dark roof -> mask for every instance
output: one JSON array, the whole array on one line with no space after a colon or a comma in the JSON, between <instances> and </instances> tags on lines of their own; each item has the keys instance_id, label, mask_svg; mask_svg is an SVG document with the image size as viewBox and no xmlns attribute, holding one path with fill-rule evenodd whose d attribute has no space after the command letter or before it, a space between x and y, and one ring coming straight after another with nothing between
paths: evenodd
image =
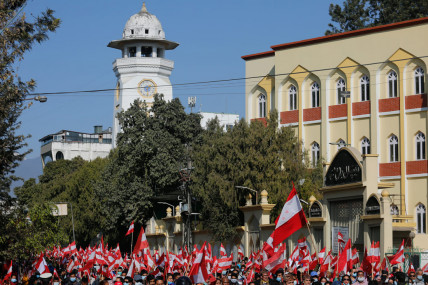
<instances>
[{"instance_id":1,"label":"dark roof","mask_svg":"<svg viewBox=\"0 0 428 285\"><path fill-rule=\"evenodd\" d=\"M421 24L428 23L428 17L404 21L390 24L367 28L356 30L335 34L319 37L304 40L281 44L271 46L272 51L263 52L254 54L247 55L240 57L247 60L270 56L274 55L275 51L291 48L325 42L368 34L407 27Z\"/></svg>"}]
</instances>

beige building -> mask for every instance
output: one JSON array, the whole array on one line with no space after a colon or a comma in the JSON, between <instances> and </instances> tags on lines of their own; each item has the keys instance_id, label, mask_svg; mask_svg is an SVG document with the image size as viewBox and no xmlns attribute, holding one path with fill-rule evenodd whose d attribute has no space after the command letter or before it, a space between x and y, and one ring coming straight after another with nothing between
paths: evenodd
<instances>
[{"instance_id":1,"label":"beige building","mask_svg":"<svg viewBox=\"0 0 428 285\"><path fill-rule=\"evenodd\" d=\"M310 159L316 164L321 158L325 163L325 185L321 190L324 196L322 201L313 201L310 221L319 246L334 247L334 236L339 231L346 232L357 247L369 246L372 240L380 240L383 253L391 252L405 238L408 246L424 250L428 249L426 210L428 203L428 164L426 154L427 116L427 101L425 73L428 63L428 17L409 21L272 46L269 51L244 56L246 73L246 120L264 120L272 109L278 109L280 126L291 126L309 154Z\"/></svg>"}]
</instances>

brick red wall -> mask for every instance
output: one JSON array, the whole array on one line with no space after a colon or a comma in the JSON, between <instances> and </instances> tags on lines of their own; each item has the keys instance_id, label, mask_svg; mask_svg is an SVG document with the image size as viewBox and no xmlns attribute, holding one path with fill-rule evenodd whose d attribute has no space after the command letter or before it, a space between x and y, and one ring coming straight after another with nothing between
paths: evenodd
<instances>
[{"instance_id":1,"label":"brick red wall","mask_svg":"<svg viewBox=\"0 0 428 285\"><path fill-rule=\"evenodd\" d=\"M380 163L379 166L379 174L381 177L384 176L398 176L402 174L400 173L401 169L400 162L393 162L391 163Z\"/></svg>"},{"instance_id":2,"label":"brick red wall","mask_svg":"<svg viewBox=\"0 0 428 285\"><path fill-rule=\"evenodd\" d=\"M339 105L333 105L329 106L329 118L335 118L346 117L347 115L347 104L343 104Z\"/></svg>"},{"instance_id":3,"label":"brick red wall","mask_svg":"<svg viewBox=\"0 0 428 285\"><path fill-rule=\"evenodd\" d=\"M297 123L298 121L298 110L295 110L291 111L285 111L280 113L280 123L282 124Z\"/></svg>"},{"instance_id":4,"label":"brick red wall","mask_svg":"<svg viewBox=\"0 0 428 285\"><path fill-rule=\"evenodd\" d=\"M417 174L428 173L428 160L419 160L417 161L407 161L406 164L406 174L410 175L411 174Z\"/></svg>"},{"instance_id":5,"label":"brick red wall","mask_svg":"<svg viewBox=\"0 0 428 285\"><path fill-rule=\"evenodd\" d=\"M267 119L265 118L254 118L256 119L251 119L251 121L260 121L265 125L263 126L267 126Z\"/></svg>"},{"instance_id":6,"label":"brick red wall","mask_svg":"<svg viewBox=\"0 0 428 285\"><path fill-rule=\"evenodd\" d=\"M370 101L365 101L363 102L356 102L352 103L352 115L355 116L370 114Z\"/></svg>"},{"instance_id":7,"label":"brick red wall","mask_svg":"<svg viewBox=\"0 0 428 285\"><path fill-rule=\"evenodd\" d=\"M406 96L405 101L405 108L408 109L413 109L427 107L427 94L421 94L419 95L414 95Z\"/></svg>"},{"instance_id":8,"label":"brick red wall","mask_svg":"<svg viewBox=\"0 0 428 285\"><path fill-rule=\"evenodd\" d=\"M399 110L400 102L400 98L398 97L394 98L379 99L379 112L386 112L397 111Z\"/></svg>"},{"instance_id":9,"label":"brick red wall","mask_svg":"<svg viewBox=\"0 0 428 285\"><path fill-rule=\"evenodd\" d=\"M312 108L304 109L303 112L303 121L310 121L321 120L321 107L316 107L318 108Z\"/></svg>"}]
</instances>

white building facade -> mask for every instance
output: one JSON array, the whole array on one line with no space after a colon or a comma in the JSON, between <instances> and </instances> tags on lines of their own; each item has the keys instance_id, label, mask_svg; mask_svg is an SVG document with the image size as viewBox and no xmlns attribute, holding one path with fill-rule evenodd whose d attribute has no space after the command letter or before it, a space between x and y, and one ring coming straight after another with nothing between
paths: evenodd
<instances>
[{"instance_id":1,"label":"white building facade","mask_svg":"<svg viewBox=\"0 0 428 285\"><path fill-rule=\"evenodd\" d=\"M66 130L62 130L56 133L47 135L39 140L41 143L41 157L43 168L49 161L55 161L64 159L69 160L80 156L85 160L90 161L100 157L100 158L104 158L108 156L112 147L112 132L110 127L106 130L102 130L102 126L94 126L94 133L85 133Z\"/></svg>"},{"instance_id":2,"label":"white building facade","mask_svg":"<svg viewBox=\"0 0 428 285\"><path fill-rule=\"evenodd\" d=\"M239 115L237 114L216 113L206 112L199 112L198 114L202 115L201 121L201 125L205 130L207 127L207 125L209 121L214 119L217 117L221 126L223 126L223 127L225 131L228 129L232 128L239 120Z\"/></svg>"},{"instance_id":3,"label":"white building facade","mask_svg":"<svg viewBox=\"0 0 428 285\"><path fill-rule=\"evenodd\" d=\"M165 100L170 101L173 95L171 83L169 78L174 67L174 62L165 58L165 51L174 49L180 44L166 40L164 31L160 22L155 15L149 13L144 3L140 12L130 17L126 24L123 32L122 39L113 41L108 44L109 47L121 50L121 58L116 59L113 64L113 70L117 78L116 92L114 97L113 120L113 148L116 144L116 138L120 128L117 117L117 113L128 109L133 102L138 99L146 102L149 107L153 104L155 93L163 94Z\"/></svg>"}]
</instances>

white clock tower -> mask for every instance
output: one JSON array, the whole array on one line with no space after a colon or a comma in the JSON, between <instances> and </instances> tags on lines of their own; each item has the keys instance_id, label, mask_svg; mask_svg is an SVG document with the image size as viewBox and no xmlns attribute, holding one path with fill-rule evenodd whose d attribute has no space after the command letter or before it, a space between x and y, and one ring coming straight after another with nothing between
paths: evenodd
<instances>
[{"instance_id":1,"label":"white clock tower","mask_svg":"<svg viewBox=\"0 0 428 285\"><path fill-rule=\"evenodd\" d=\"M172 100L172 88L169 77L174 67L174 62L165 58L165 50L171 50L176 48L179 44L165 39L165 34L160 22L155 15L149 14L144 3L140 12L130 17L126 24L123 32L122 39L113 41L108 44L109 47L118 49L122 51L122 57L115 60L113 64L113 69L118 79L114 99L114 120L112 133L113 147L116 143L117 133L121 130L116 115L120 111L128 109L133 102L137 99L145 101L150 107L154 100L154 94L158 93L163 94L165 100Z\"/></svg>"}]
</instances>

